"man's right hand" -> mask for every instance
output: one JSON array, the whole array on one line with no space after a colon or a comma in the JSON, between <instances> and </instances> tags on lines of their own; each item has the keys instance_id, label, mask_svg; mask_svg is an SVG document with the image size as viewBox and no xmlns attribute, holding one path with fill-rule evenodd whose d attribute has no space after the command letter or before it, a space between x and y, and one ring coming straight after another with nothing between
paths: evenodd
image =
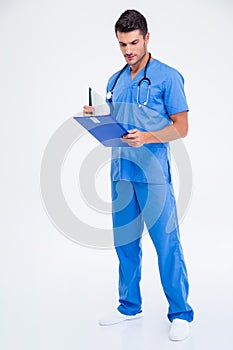
<instances>
[{"instance_id":1,"label":"man's right hand","mask_svg":"<svg viewBox=\"0 0 233 350\"><path fill-rule=\"evenodd\" d=\"M83 112L84 114L88 114L89 115L94 113L94 107L92 106L84 105L83 108Z\"/></svg>"}]
</instances>

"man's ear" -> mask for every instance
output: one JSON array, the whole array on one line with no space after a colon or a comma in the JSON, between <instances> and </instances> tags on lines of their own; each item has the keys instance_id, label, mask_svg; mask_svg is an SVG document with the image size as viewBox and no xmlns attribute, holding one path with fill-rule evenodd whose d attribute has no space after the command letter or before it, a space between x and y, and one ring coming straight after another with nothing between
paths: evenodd
<instances>
[{"instance_id":1,"label":"man's ear","mask_svg":"<svg viewBox=\"0 0 233 350\"><path fill-rule=\"evenodd\" d=\"M150 37L150 33L148 31L145 37L146 44L147 42L148 44Z\"/></svg>"}]
</instances>

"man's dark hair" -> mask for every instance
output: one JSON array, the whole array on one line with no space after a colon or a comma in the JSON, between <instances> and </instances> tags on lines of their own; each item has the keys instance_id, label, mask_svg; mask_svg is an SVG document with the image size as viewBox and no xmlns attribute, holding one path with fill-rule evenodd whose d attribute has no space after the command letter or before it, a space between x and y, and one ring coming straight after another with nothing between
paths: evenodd
<instances>
[{"instance_id":1,"label":"man's dark hair","mask_svg":"<svg viewBox=\"0 0 233 350\"><path fill-rule=\"evenodd\" d=\"M147 22L145 18L141 13L136 10L126 10L125 12L121 14L115 25L115 33L117 36L117 31L126 33L132 31L136 30L140 30L140 31L144 38L145 38L146 35L148 31Z\"/></svg>"}]
</instances>

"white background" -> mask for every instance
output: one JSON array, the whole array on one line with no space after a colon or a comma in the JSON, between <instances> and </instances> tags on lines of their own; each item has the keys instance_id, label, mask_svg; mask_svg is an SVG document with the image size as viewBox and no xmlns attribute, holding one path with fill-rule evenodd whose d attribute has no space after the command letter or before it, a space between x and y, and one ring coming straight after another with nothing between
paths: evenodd
<instances>
[{"instance_id":1,"label":"white background","mask_svg":"<svg viewBox=\"0 0 233 350\"><path fill-rule=\"evenodd\" d=\"M189 349L231 349L232 315L233 310L232 255L232 105L233 75L232 70L233 4L231 0L215 0L113 1L82 2L71 0L0 0L0 46L1 186L0 288L0 348L4 350L93 349ZM193 175L193 192L191 204L181 225L182 240L190 278L190 301L196 313L192 337L184 343L172 344L167 340L168 322L166 318L167 307L160 284L154 250L148 236L144 237L144 248L142 288L145 316L143 321L103 329L97 325L98 317L117 305L117 261L113 250L101 250L86 248L67 239L53 226L44 210L41 198L39 178L41 161L46 145L53 134L66 120L79 111L87 100L87 89L89 85L103 95L108 76L124 65L114 33L114 23L126 8L136 8L147 17L151 38L149 48L153 56L180 70L185 79L185 87L190 109L190 129L188 137L184 141L192 163ZM106 189L105 181L98 180L99 187Z\"/></svg>"}]
</instances>

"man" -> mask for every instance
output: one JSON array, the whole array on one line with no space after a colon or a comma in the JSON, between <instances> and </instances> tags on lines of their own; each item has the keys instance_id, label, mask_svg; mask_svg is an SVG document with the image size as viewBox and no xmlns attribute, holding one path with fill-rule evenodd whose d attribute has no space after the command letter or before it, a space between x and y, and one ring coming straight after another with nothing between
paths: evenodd
<instances>
[{"instance_id":1,"label":"man","mask_svg":"<svg viewBox=\"0 0 233 350\"><path fill-rule=\"evenodd\" d=\"M183 86L184 80L178 71L152 57L148 50L149 34L145 17L136 10L126 10L115 23L115 32L123 55L127 64L122 70L114 74L109 80L107 88L107 97L112 113L128 129L128 134L121 138L127 147L113 147L111 170L113 210L113 226L115 247L119 260L119 306L115 312L100 321L100 325L110 325L130 320L139 319L142 315L142 302L140 290L141 268L141 239L144 221L158 255L158 263L162 286L169 305L168 318L171 323L169 338L174 341L182 340L188 337L190 330L189 324L193 319L193 310L187 301L188 297L188 277L179 236L179 231L176 207L170 170L169 142L186 136L188 131L188 108ZM84 112L93 112L93 107L84 106Z\"/></svg>"}]
</instances>

